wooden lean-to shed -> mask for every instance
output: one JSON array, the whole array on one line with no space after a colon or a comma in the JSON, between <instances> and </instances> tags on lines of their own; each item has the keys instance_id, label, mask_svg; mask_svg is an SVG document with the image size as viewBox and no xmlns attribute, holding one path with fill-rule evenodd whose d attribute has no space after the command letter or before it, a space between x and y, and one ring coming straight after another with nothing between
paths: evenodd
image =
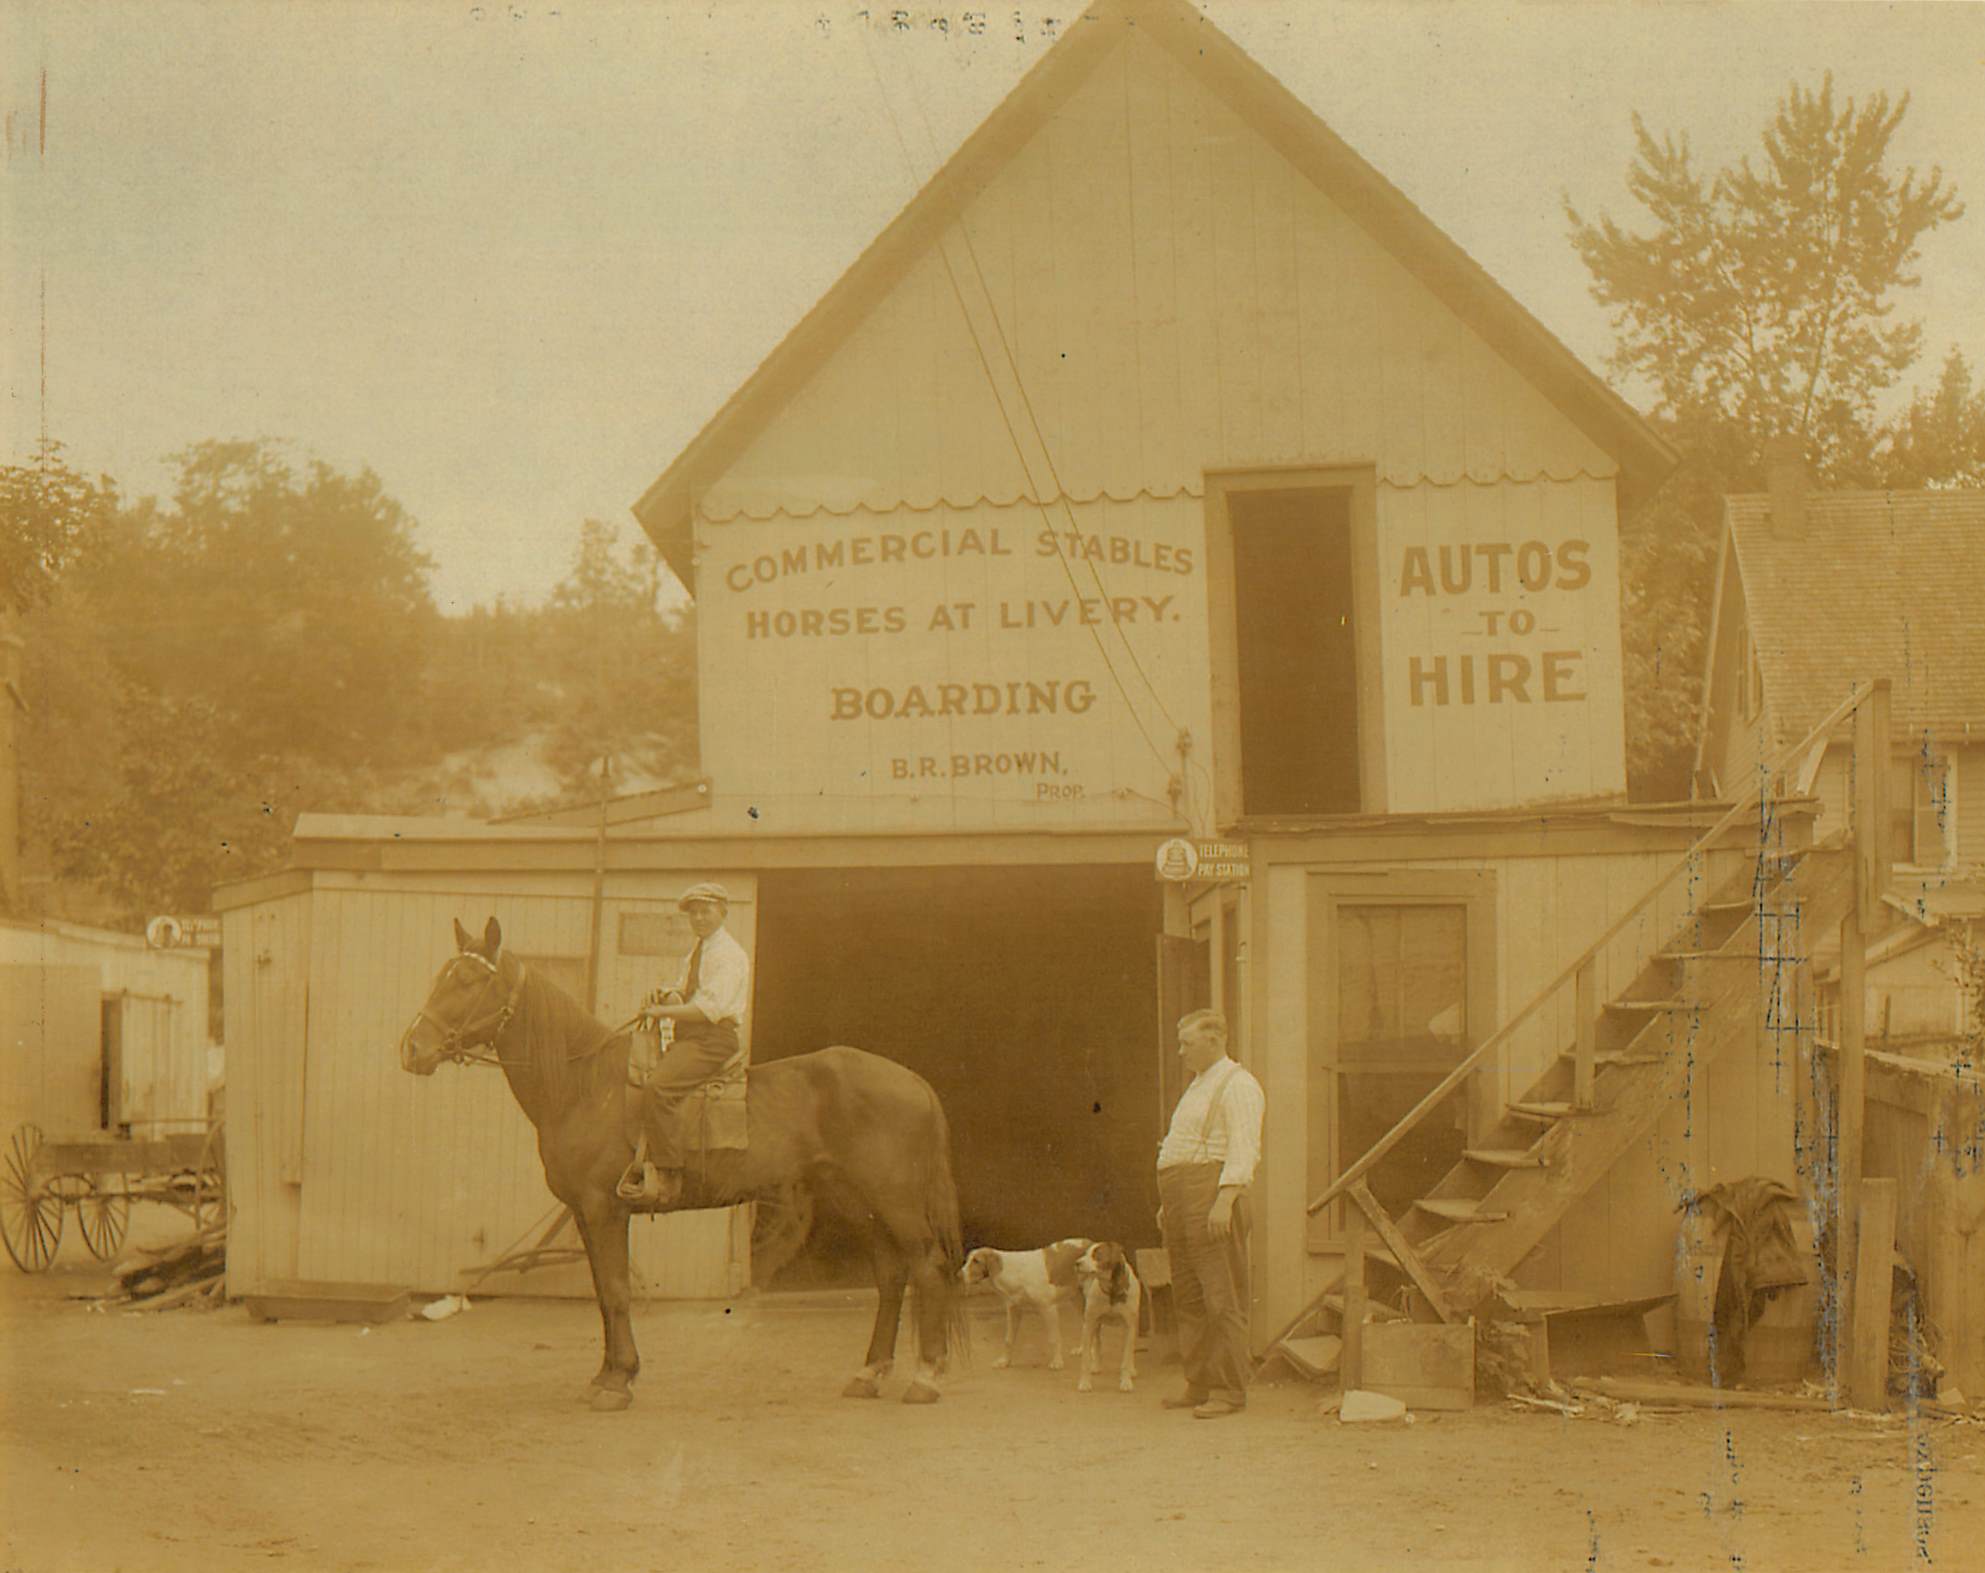
<instances>
[{"instance_id":1,"label":"wooden lean-to shed","mask_svg":"<svg viewBox=\"0 0 1985 1573\"><path fill-rule=\"evenodd\" d=\"M402 1072L396 1046L443 961L454 952L452 922L499 918L509 947L579 1000L586 997L596 918L591 834L559 827L499 828L444 820L374 828L399 854L389 859L375 844L348 845L336 818L306 815L298 822L294 871L220 888L228 1008L230 1201L229 1294L243 1295L284 1280L394 1283L437 1294L466 1288L473 1269L522 1244L554 1209L528 1124L497 1070L445 1068L426 1081ZM595 984L597 1013L610 1023L627 1019L650 989L673 977L692 941L673 897L698 878L723 878L734 898L730 927L749 951L754 944L754 895L750 875L714 869L647 883L637 894L617 879L596 903L602 958ZM637 1220L633 1259L642 1290L659 1297L719 1296L742 1286L747 1256L742 1209ZM563 1268L489 1279L489 1288L591 1295L584 1261ZM578 842L576 868L546 871L547 848Z\"/></svg>"},{"instance_id":2,"label":"wooden lean-to shed","mask_svg":"<svg viewBox=\"0 0 1985 1573\"><path fill-rule=\"evenodd\" d=\"M21 1122L33 1121L49 1139L200 1129L207 1119L213 1043L209 1031L209 951L205 948L157 949L137 935L49 919L0 921L0 1049L4 1049L4 1073L0 1075L0 1141Z\"/></svg>"}]
</instances>

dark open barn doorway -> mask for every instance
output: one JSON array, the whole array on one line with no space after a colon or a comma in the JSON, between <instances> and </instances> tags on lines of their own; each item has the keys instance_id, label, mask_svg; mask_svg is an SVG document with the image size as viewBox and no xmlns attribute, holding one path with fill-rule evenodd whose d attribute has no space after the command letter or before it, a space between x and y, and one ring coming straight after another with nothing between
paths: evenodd
<instances>
[{"instance_id":1,"label":"dark open barn doorway","mask_svg":"<svg viewBox=\"0 0 1985 1573\"><path fill-rule=\"evenodd\" d=\"M759 1062L836 1043L859 1046L906 1064L932 1082L949 1119L966 1246L1032 1247L1077 1233L1139 1245L1154 1243L1152 1170L1159 1130L1156 950L1162 900L1148 867L772 871L760 877L753 1052ZM870 1264L850 1232L822 1222L810 1246L769 1287L867 1283Z\"/></svg>"}]
</instances>

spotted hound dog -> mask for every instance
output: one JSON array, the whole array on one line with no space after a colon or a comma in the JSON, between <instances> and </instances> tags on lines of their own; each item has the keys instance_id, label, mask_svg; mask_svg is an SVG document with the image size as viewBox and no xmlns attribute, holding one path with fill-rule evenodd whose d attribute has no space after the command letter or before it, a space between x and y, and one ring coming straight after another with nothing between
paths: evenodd
<instances>
[{"instance_id":1,"label":"spotted hound dog","mask_svg":"<svg viewBox=\"0 0 1985 1573\"><path fill-rule=\"evenodd\" d=\"M1134 1391L1135 1353L1139 1322L1141 1284L1129 1264L1122 1246L1113 1242L1092 1243L1077 1261L1077 1275L1083 1302L1082 1342L1078 1353L1078 1392L1092 1391L1092 1376L1100 1367L1101 1323L1112 1318L1121 1321L1125 1330L1118 1385L1120 1392Z\"/></svg>"},{"instance_id":2,"label":"spotted hound dog","mask_svg":"<svg viewBox=\"0 0 1985 1573\"><path fill-rule=\"evenodd\" d=\"M967 1257L959 1274L965 1286L988 1281L1004 1301L1005 1319L1004 1351L993 1367L1001 1370L1010 1366L1022 1311L1030 1306L1040 1313L1047 1326L1051 1348L1050 1371L1065 1367L1058 1305L1079 1299L1076 1264L1092 1242L1085 1238L1069 1238L1037 1250L1003 1251L991 1248L974 1249Z\"/></svg>"}]
</instances>

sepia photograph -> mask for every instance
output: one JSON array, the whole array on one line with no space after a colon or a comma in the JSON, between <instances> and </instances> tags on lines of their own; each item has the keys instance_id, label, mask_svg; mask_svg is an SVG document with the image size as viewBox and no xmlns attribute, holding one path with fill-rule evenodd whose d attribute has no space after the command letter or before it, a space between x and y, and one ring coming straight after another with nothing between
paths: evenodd
<instances>
[{"instance_id":1,"label":"sepia photograph","mask_svg":"<svg viewBox=\"0 0 1985 1573\"><path fill-rule=\"evenodd\" d=\"M0 0L0 1573L759 1573L1699 1570L1868 1573L1972 1566L1985 1539L1985 0L1092 0L866 5L839 0Z\"/></svg>"}]
</instances>

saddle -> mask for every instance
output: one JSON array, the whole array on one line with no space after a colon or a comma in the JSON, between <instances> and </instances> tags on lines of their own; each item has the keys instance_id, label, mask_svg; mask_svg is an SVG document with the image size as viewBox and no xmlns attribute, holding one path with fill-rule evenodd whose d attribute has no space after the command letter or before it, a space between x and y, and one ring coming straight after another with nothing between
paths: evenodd
<instances>
[{"instance_id":1,"label":"saddle","mask_svg":"<svg viewBox=\"0 0 1985 1573\"><path fill-rule=\"evenodd\" d=\"M748 1063L742 1048L709 1079L682 1097L677 1108L681 1149L686 1158L713 1151L746 1149L748 1142ZM629 1136L638 1139L648 1114L648 1078L660 1065L668 1040L656 1029L636 1029L630 1049L625 1116Z\"/></svg>"}]
</instances>

